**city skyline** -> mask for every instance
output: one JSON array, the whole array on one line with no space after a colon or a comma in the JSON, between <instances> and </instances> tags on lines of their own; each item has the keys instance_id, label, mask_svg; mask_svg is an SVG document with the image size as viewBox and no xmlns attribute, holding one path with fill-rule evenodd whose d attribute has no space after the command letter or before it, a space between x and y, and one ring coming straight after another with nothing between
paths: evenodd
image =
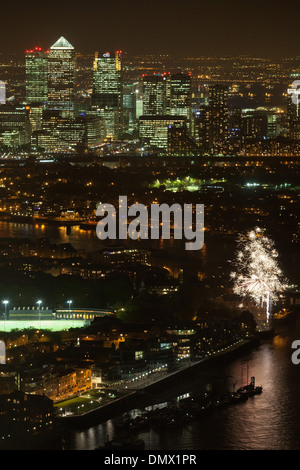
<instances>
[{"instance_id":1,"label":"city skyline","mask_svg":"<svg viewBox=\"0 0 300 470\"><path fill-rule=\"evenodd\" d=\"M118 147L107 150L119 153L117 140L122 141L123 151L144 154L154 153L160 155L167 153L178 156L218 154L264 154L269 151L272 155L297 154L299 142L299 117L295 111L296 107L290 95L292 83L299 75L298 62L287 60L273 63L249 58L223 60L223 64L210 60L194 61L190 59L174 62L167 57L143 59L123 57L122 51L95 52L93 58L79 54L69 40L62 35L45 52L38 45L31 49L26 49L21 62L6 64L2 70L2 78L6 80L6 105L1 107L1 143L4 151L13 149L59 153L63 151L67 153L91 151L105 152L105 147L114 141ZM127 144L131 140L131 151Z\"/></svg>"},{"instance_id":2,"label":"city skyline","mask_svg":"<svg viewBox=\"0 0 300 470\"><path fill-rule=\"evenodd\" d=\"M201 450L299 450L300 382L297 366L300 362L300 175L300 56L295 38L299 11L296 2L275 4L271 1L203 0L99 3L77 5L71 2L39 4L34 0L16 7L12 15L7 3L1 7L0 52L0 450L103 450L104 464L122 462L121 451L144 450L141 466L151 463L199 463Z\"/></svg>"}]
</instances>

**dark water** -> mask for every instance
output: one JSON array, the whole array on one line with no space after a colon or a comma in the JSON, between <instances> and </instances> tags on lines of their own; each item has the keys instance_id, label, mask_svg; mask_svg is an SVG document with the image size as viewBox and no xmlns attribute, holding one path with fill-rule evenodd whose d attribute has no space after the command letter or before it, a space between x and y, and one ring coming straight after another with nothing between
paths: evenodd
<instances>
[{"instance_id":1,"label":"dark water","mask_svg":"<svg viewBox=\"0 0 300 470\"><path fill-rule=\"evenodd\" d=\"M152 430L131 435L132 439L138 437L144 439L148 450L293 450L300 449L300 365L294 365L291 360L291 344L294 339L300 339L300 317L294 325L284 328L280 328L273 340L264 341L251 352L229 362L225 359L223 364L214 365L208 364L191 379L157 396L155 401L159 403L175 401L177 396L192 392L205 390L207 384L217 391L230 390L246 383L247 375L255 375L257 385L263 385L263 394L250 398L244 403L227 408L217 410L212 414L176 428L161 432ZM66 448L70 450L89 450L103 444L107 437L114 438L114 419L85 430L71 430L65 434ZM61 442L56 439L56 443L48 443L47 448L61 448Z\"/></svg>"},{"instance_id":2,"label":"dark water","mask_svg":"<svg viewBox=\"0 0 300 470\"><path fill-rule=\"evenodd\" d=\"M217 276L224 273L224 269L229 269L228 260L233 259L237 247L235 237L228 238L220 236L212 236L205 233L203 249L196 251L186 251L184 247L186 240L170 240L140 241L136 242L129 240L121 243L143 248L150 249L156 254L156 259L152 260L154 265L161 267L167 267L176 277L178 268L184 266L188 269L197 270L207 274L212 273ZM5 222L0 220L0 238L27 238L32 240L36 240L40 238L48 238L53 244L70 243L74 248L80 252L94 253L109 245L119 245L118 240L108 241L100 241L97 237L95 229L88 231L80 229L79 226L73 226L68 233L66 227L60 227L52 225L34 224L11 222ZM287 244L283 241L280 245L276 247L280 255L279 259L281 266L289 279L291 283L300 284L300 279L299 274L300 252L299 247L295 247Z\"/></svg>"},{"instance_id":3,"label":"dark water","mask_svg":"<svg viewBox=\"0 0 300 470\"><path fill-rule=\"evenodd\" d=\"M70 233L68 233L66 227L61 227L53 225L36 224L0 221L0 238L27 238L32 240L36 240L40 238L48 238L53 243L71 243L75 249L84 250L90 252L98 250L102 248L101 242L97 237L95 231L89 231L81 230L78 226L72 227Z\"/></svg>"}]
</instances>

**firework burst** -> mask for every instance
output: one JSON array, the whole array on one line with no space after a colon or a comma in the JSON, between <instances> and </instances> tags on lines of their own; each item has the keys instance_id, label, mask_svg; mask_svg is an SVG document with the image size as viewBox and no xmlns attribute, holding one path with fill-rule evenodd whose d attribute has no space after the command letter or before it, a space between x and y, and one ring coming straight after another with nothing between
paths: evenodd
<instances>
[{"instance_id":1,"label":"firework burst","mask_svg":"<svg viewBox=\"0 0 300 470\"><path fill-rule=\"evenodd\" d=\"M245 236L240 236L238 241L239 247L235 263L236 271L231 274L234 284L234 293L242 297L248 297L258 305L266 305L266 318L268 323L270 317L271 303L278 301L279 294L285 290L287 286L277 260L278 254L273 243L270 239L263 235L261 229L256 228Z\"/></svg>"}]
</instances>

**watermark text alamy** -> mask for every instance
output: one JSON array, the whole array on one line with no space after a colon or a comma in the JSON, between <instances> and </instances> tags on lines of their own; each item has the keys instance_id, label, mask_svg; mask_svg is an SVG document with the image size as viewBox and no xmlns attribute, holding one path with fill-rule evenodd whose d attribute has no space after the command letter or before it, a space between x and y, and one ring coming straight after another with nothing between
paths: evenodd
<instances>
[{"instance_id":1,"label":"watermark text alamy","mask_svg":"<svg viewBox=\"0 0 300 470\"><path fill-rule=\"evenodd\" d=\"M204 204L182 204L175 203L170 206L167 204L152 204L148 207L140 203L135 203L128 207L127 196L119 196L118 211L111 203L100 204L97 208L96 215L103 218L97 224L96 232L99 239L104 240L109 239L114 240L118 239L123 240L130 238L133 240L156 240L161 238L166 239L170 239L173 231L173 239L186 239L185 250L199 250L203 247L204 241Z\"/></svg>"}]
</instances>

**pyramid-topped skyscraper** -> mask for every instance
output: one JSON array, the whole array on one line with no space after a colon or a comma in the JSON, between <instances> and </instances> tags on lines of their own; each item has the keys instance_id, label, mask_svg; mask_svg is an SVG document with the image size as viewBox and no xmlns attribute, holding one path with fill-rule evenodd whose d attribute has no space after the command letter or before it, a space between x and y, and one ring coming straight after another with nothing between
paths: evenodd
<instances>
[{"instance_id":1,"label":"pyramid-topped skyscraper","mask_svg":"<svg viewBox=\"0 0 300 470\"><path fill-rule=\"evenodd\" d=\"M73 117L75 112L75 54L74 47L62 35L50 48L48 59L48 110L59 110L63 116L69 117Z\"/></svg>"},{"instance_id":2,"label":"pyramid-topped skyscraper","mask_svg":"<svg viewBox=\"0 0 300 470\"><path fill-rule=\"evenodd\" d=\"M68 40L66 40L62 35L51 47L50 49L74 49L74 48L70 43Z\"/></svg>"}]
</instances>

